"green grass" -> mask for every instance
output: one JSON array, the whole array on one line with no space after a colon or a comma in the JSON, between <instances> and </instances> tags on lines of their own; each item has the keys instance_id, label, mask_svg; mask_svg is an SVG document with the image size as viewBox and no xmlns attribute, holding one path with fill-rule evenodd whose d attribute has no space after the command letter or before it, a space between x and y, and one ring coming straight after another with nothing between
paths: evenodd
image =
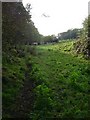
<instances>
[{"instance_id":1,"label":"green grass","mask_svg":"<svg viewBox=\"0 0 90 120\"><path fill-rule=\"evenodd\" d=\"M8 53L3 52L3 56L2 60L3 58L2 69L2 84L3 82L2 89L3 89L2 92L2 101L3 107L2 105L3 112L3 116L1 117L6 118L11 118L13 113L12 111L14 111L14 107L18 105L15 105L16 99L16 98L18 95L20 91L20 88L21 90L25 81L26 81L25 74L28 70L28 66L26 65L29 65L31 61L30 58L30 53L28 52L27 51L27 47L25 46L24 45L24 49L26 49L26 50L24 50L25 53L23 54L25 56L21 56L23 55L21 53L18 53L15 49L11 49L11 51L6 52ZM22 48L18 48L21 49L22 52ZM30 77L27 78L30 79ZM29 53L29 55L27 54Z\"/></svg>"},{"instance_id":2,"label":"green grass","mask_svg":"<svg viewBox=\"0 0 90 120\"><path fill-rule=\"evenodd\" d=\"M37 47L37 55L32 58L33 63L34 62L33 72L32 76L36 78L36 82L37 86L35 89L36 95L36 100L34 108L34 112L32 114L33 119L44 119L49 117L52 118L84 118L88 117L88 97L89 99L88 90L88 82L90 79L90 70L88 66L90 66L90 62L86 60L80 55L78 56L74 53L73 46L74 41L67 41L52 45L41 45Z\"/></svg>"},{"instance_id":3,"label":"green grass","mask_svg":"<svg viewBox=\"0 0 90 120\"><path fill-rule=\"evenodd\" d=\"M3 72L2 76L3 84L3 118L11 118L13 109L16 108L15 100L24 84L26 80L25 75L25 73L28 73L28 80L33 80L35 84L34 92L36 96L34 103L33 110L29 110L32 111L29 115L33 120L44 120L47 118L54 118L58 119L63 118L85 118L89 116L88 111L88 103L89 95L88 91L89 87L88 81L90 80L90 62L89 60L85 60L81 54L77 55L74 50L73 47L73 43L76 41L64 41L53 45L52 44L35 46L37 47L36 48L29 46L22 46L22 49L24 49L23 53L18 53L14 48L10 53L6 54L4 51L3 56Z\"/></svg>"}]
</instances>

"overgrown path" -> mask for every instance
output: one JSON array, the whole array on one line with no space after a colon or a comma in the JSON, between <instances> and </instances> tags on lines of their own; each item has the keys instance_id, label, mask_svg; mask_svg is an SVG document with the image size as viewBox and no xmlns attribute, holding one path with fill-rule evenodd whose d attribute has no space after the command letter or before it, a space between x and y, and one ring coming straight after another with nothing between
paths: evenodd
<instances>
[{"instance_id":1,"label":"overgrown path","mask_svg":"<svg viewBox=\"0 0 90 120\"><path fill-rule=\"evenodd\" d=\"M30 114L32 111L34 103L35 95L33 91L34 87L35 89L35 84L33 79L31 78L30 73L32 70L32 65L30 62L29 64L25 63L27 64L27 68L25 72L25 79L23 85L23 86L19 92L17 98L16 96L15 104L12 111L12 117L15 118L29 118L30 116Z\"/></svg>"},{"instance_id":2,"label":"overgrown path","mask_svg":"<svg viewBox=\"0 0 90 120\"><path fill-rule=\"evenodd\" d=\"M84 60L80 55L78 56L74 54L72 49L73 45L73 42L63 42L58 44L52 45L42 45L37 47L37 56L33 57L34 67L34 69L36 69L33 76L36 76L38 80L38 85L36 88L37 97L36 106L36 110L35 114L39 115L38 116L38 119L43 118L51 117L52 118L63 118L67 117L72 118L79 118L79 117L83 118L88 117L88 81L90 78L90 74L89 76L90 71L89 69L90 63L88 60ZM45 104L43 106L43 100ZM46 103L46 107L45 105Z\"/></svg>"},{"instance_id":3,"label":"overgrown path","mask_svg":"<svg viewBox=\"0 0 90 120\"><path fill-rule=\"evenodd\" d=\"M12 112L12 117L17 118L29 118L31 111L32 113L34 101L35 97L35 95L33 91L34 87L35 87L35 83L34 82L29 76L28 72L30 73L30 71L28 71L25 73L25 81L23 85L23 86L19 92L18 96L16 98L16 102L13 104L15 104L15 108L14 106Z\"/></svg>"},{"instance_id":4,"label":"overgrown path","mask_svg":"<svg viewBox=\"0 0 90 120\"><path fill-rule=\"evenodd\" d=\"M35 82L34 78L32 78L30 74L31 74L32 69L33 65L31 59L30 60L31 56L30 51L27 51L27 49L25 45L22 50L22 48L20 48L20 50L21 52L19 53L14 49L13 48L11 54L9 53L9 56L11 57L7 58L6 54L4 59L3 76L3 119L6 118L29 118L31 111L32 113L34 103L35 95L34 91L33 91L35 87ZM10 56L10 55L12 55L13 53L13 56ZM7 61L9 60L9 64ZM30 47L29 48L30 50Z\"/></svg>"},{"instance_id":5,"label":"overgrown path","mask_svg":"<svg viewBox=\"0 0 90 120\"><path fill-rule=\"evenodd\" d=\"M42 120L50 118L54 118L58 119L63 118L86 118L89 116L88 113L89 112L88 107L88 100L89 96L88 91L88 82L90 79L90 63L89 61L84 59L81 55L78 56L74 53L73 48L73 41L69 41L65 42L59 43L52 45L40 45L36 47L36 52L34 48L32 50L31 46L27 46L28 48L24 54L19 55L15 58L14 56L12 59L11 64L5 63L3 75L4 86L3 87L3 99L4 97L3 104L4 118L31 118L34 120ZM31 50L34 55L30 54Z\"/></svg>"}]
</instances>

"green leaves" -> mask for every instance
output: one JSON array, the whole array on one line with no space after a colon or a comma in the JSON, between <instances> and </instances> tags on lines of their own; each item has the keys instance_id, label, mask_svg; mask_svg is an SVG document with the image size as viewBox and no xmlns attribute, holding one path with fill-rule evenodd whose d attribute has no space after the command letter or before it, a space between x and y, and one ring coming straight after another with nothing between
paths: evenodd
<instances>
[{"instance_id":1,"label":"green leaves","mask_svg":"<svg viewBox=\"0 0 90 120\"><path fill-rule=\"evenodd\" d=\"M36 94L36 100L34 106L34 112L32 117L35 119L37 117L35 115L39 116L38 117L38 119L44 118L48 117L51 113L50 111L52 111L54 106L53 107L54 103L54 102L52 98L52 93L50 88L48 87L43 83L44 84L39 85L35 88Z\"/></svg>"},{"instance_id":2,"label":"green leaves","mask_svg":"<svg viewBox=\"0 0 90 120\"><path fill-rule=\"evenodd\" d=\"M52 45L42 45L37 47L37 52L41 53L43 53L38 55L40 56L35 57L35 56L32 58L34 63L35 63L35 66L38 70L35 71L34 77L36 77L36 82L38 78L37 86L35 89L36 95L35 110L34 108L33 118L40 119L48 118L49 117L51 118L55 116L57 118L66 118L64 117L75 118L82 117L83 119L86 115L87 117L88 109L87 111L88 93L88 81L90 78L90 77L88 73L89 69L89 65L87 61L82 59L83 58L75 57L73 56L75 55L74 50L72 53L73 43L72 41L67 41L65 42L64 42ZM68 50L70 47L71 47L70 53ZM64 51L64 47L66 50L67 51Z\"/></svg>"},{"instance_id":3,"label":"green leaves","mask_svg":"<svg viewBox=\"0 0 90 120\"><path fill-rule=\"evenodd\" d=\"M79 36L79 40L75 43L75 48L77 53L80 53L84 55L86 59L90 58L90 36L89 38L90 34L90 16L89 16L86 18L85 19L83 23L83 27Z\"/></svg>"}]
</instances>

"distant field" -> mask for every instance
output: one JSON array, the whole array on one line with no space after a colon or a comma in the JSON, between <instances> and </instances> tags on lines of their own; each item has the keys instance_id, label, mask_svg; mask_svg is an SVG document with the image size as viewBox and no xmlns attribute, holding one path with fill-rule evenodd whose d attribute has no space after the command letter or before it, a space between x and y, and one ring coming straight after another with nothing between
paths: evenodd
<instances>
[{"instance_id":1,"label":"distant field","mask_svg":"<svg viewBox=\"0 0 90 120\"><path fill-rule=\"evenodd\" d=\"M52 45L53 44L43 45L37 46L37 55L33 57L32 61L34 63L32 76L35 78L36 78L37 87L35 88L36 96L36 100L34 110L33 117L38 119L42 119L50 117L51 118L84 118L88 117L88 97L89 99L88 90L88 82L90 79L90 72L89 65L90 67L90 62L86 60L81 56L83 55L76 55L73 49L73 45L74 41L65 41Z\"/></svg>"}]
</instances>

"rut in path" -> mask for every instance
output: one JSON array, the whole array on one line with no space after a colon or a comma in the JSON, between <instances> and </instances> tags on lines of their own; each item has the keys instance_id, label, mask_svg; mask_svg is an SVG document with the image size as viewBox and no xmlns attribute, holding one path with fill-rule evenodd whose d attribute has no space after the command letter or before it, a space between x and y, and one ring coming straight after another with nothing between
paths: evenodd
<instances>
[{"instance_id":1,"label":"rut in path","mask_svg":"<svg viewBox=\"0 0 90 120\"><path fill-rule=\"evenodd\" d=\"M33 90L35 86L35 84L33 80L29 78L31 77L29 75L28 77L28 72L26 72L25 75L25 79L26 79L24 84L20 91L20 92L16 98L15 107L13 111L12 112L13 116L12 114L12 117L17 118L28 118L28 114L29 116L32 111L35 97L35 95L33 91Z\"/></svg>"}]
</instances>

